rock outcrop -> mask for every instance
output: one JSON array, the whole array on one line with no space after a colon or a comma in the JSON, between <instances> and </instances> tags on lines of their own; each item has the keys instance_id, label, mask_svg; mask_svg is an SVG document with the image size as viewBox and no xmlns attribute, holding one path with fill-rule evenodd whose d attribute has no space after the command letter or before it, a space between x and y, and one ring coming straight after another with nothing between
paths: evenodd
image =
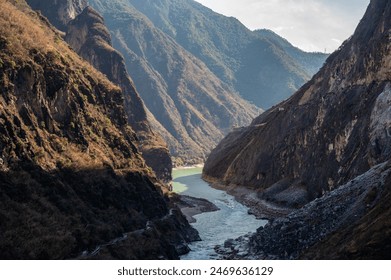
<instances>
[{"instance_id":1,"label":"rock outcrop","mask_svg":"<svg viewBox=\"0 0 391 280\"><path fill-rule=\"evenodd\" d=\"M345 42L341 48L330 56L325 65L313 78L288 100L279 104L256 118L250 126L236 130L225 138L210 155L204 169L204 177L213 180L221 180L228 184L235 184L249 186L259 189L271 189L275 198L278 193L300 191L302 197L311 200L361 174L373 166L390 158L390 113L388 104L390 99L391 61L389 6L384 0L372 3L352 38Z\"/></svg>"},{"instance_id":2,"label":"rock outcrop","mask_svg":"<svg viewBox=\"0 0 391 280\"><path fill-rule=\"evenodd\" d=\"M55 29L25 5L19 9L21 1L15 1L16 6L9 1L0 0L0 202L0 259L50 259L91 258L174 259L186 251L186 242L196 239L197 235L177 209L171 209L161 190L162 186L148 167L137 148L137 135L129 125L125 111L123 91L69 48Z\"/></svg>"},{"instance_id":3,"label":"rock outcrop","mask_svg":"<svg viewBox=\"0 0 391 280\"><path fill-rule=\"evenodd\" d=\"M32 9L41 11L49 20L52 24L62 31L66 31L67 24L83 11L87 6L89 0L56 0L52 1L38 0L27 0L28 3Z\"/></svg>"},{"instance_id":4,"label":"rock outcrop","mask_svg":"<svg viewBox=\"0 0 391 280\"><path fill-rule=\"evenodd\" d=\"M153 131L147 118L147 113L144 104L135 88L133 82L127 72L123 56L112 47L111 36L105 25L102 17L91 7L87 7L75 19L68 23L65 39L77 53L91 63L97 69L107 76L109 80L121 87L125 97L125 107L129 123L137 134L138 140L138 147L147 163L155 172L158 178L167 182L171 180L172 164L171 157L167 145L161 137Z\"/></svg>"},{"instance_id":5,"label":"rock outcrop","mask_svg":"<svg viewBox=\"0 0 391 280\"><path fill-rule=\"evenodd\" d=\"M281 103L255 119L251 126L237 130L222 141L207 160L204 170L204 177L212 181L217 180L230 184L246 185L260 191L260 196L270 201L299 207L306 205L283 218L274 219L252 236L227 243L227 248L219 248L220 252L232 258L239 257L233 248L237 247L241 258L270 258L285 259L296 258L369 259L390 258L389 248L390 236L390 178L391 138L390 134L391 122L391 2L383 0L372 0L353 36L344 43L339 50L332 54L318 74L287 101Z\"/></svg>"}]
</instances>

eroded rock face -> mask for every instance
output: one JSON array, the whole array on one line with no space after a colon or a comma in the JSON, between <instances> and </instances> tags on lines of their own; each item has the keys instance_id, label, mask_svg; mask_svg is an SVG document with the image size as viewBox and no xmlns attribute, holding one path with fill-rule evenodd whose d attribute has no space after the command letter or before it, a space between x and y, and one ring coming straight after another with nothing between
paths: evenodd
<instances>
[{"instance_id":1,"label":"eroded rock face","mask_svg":"<svg viewBox=\"0 0 391 280\"><path fill-rule=\"evenodd\" d=\"M102 16L91 7L86 7L80 15L79 15L67 25L67 31L65 39L75 50L75 51L108 77L111 81L120 86L124 93L126 113L130 124L137 134L138 140L138 147L143 154L144 158L149 166L154 170L159 179L167 182L171 180L172 163L169 151L165 142L157 132L152 131L143 102L135 88L133 82L129 76L126 69L124 59L121 54L112 47L111 36L104 23Z\"/></svg>"},{"instance_id":2,"label":"eroded rock face","mask_svg":"<svg viewBox=\"0 0 391 280\"><path fill-rule=\"evenodd\" d=\"M291 203L293 198L307 198L296 207L304 206L284 217L272 220L248 239L238 239L217 250L227 258L249 258L283 259L302 258L329 259L386 259L390 258L390 152L390 118L391 48L391 3L387 1L371 1L367 11L352 37L337 51L331 55L320 72L291 98L261 115L248 127L236 131L223 140L210 156L204 169L204 177L211 180L221 180L227 183L248 185L261 190L264 198L281 203Z\"/></svg>"},{"instance_id":3,"label":"eroded rock face","mask_svg":"<svg viewBox=\"0 0 391 280\"><path fill-rule=\"evenodd\" d=\"M186 243L198 236L178 211L171 210L161 190L162 186L148 167L137 148L137 135L128 123L124 105L123 91L70 49L57 33L41 21L40 17L30 10L23 12L7 1L0 1L0 146L0 259L68 259L94 255L88 254L103 245L109 252L95 257L101 258L154 258L175 259L186 248Z\"/></svg>"},{"instance_id":4,"label":"eroded rock face","mask_svg":"<svg viewBox=\"0 0 391 280\"><path fill-rule=\"evenodd\" d=\"M387 106L391 77L390 14L391 4L386 1L373 1L352 38L345 42L341 48L331 55L319 73L288 100L267 111L254 120L251 126L237 130L226 137L209 156L204 169L204 177L211 180L220 180L226 183L238 184L263 189L282 184L286 187L280 189L281 193L289 188L306 193L307 202L361 174L376 164L383 162L390 158L389 143L389 106Z\"/></svg>"},{"instance_id":5,"label":"eroded rock face","mask_svg":"<svg viewBox=\"0 0 391 280\"><path fill-rule=\"evenodd\" d=\"M68 22L75 18L79 14L80 14L87 5L88 1L86 0L55 0L51 1L41 0L25 0L34 10L39 10L48 18L51 23L62 31L65 31L67 26Z\"/></svg>"}]
</instances>

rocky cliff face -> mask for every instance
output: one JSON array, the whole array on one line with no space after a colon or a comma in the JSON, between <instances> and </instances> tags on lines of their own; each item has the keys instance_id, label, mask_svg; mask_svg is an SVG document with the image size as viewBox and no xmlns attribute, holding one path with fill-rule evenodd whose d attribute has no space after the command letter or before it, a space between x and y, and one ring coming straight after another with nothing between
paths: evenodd
<instances>
[{"instance_id":1,"label":"rocky cliff face","mask_svg":"<svg viewBox=\"0 0 391 280\"><path fill-rule=\"evenodd\" d=\"M161 183L154 177L137 148L137 136L128 124L124 106L124 96L122 90L72 51L56 32L36 14L28 8L19 9L8 1L0 0L0 35L0 183L0 259L120 258L143 259L156 258L175 258L186 249L185 242L197 237L182 215L169 207L161 192Z\"/></svg>"},{"instance_id":2,"label":"rocky cliff face","mask_svg":"<svg viewBox=\"0 0 391 280\"><path fill-rule=\"evenodd\" d=\"M219 180L229 184L246 185L260 191L259 197L290 206L306 206L283 218L277 219L251 237L249 242L244 242L252 258L389 258L389 208L390 144L391 113L390 109L391 91L391 3L387 1L371 1L366 13L353 35L340 49L330 56L319 73L288 100L269 110L254 120L251 126L236 131L223 140L207 160L204 170L204 177L211 180ZM228 250L236 256L236 252Z\"/></svg>"},{"instance_id":3,"label":"rocky cliff face","mask_svg":"<svg viewBox=\"0 0 391 280\"><path fill-rule=\"evenodd\" d=\"M161 133L169 145L171 153L178 160L177 164L202 162L209 151L233 126L240 126L248 123L259 110L254 106L245 101L232 91L230 87L215 76L206 65L180 46L170 37L154 26L152 22L125 1L89 1L104 17L113 37L114 46L124 54L128 69L147 107L155 120L153 124Z\"/></svg>"},{"instance_id":4,"label":"rocky cliff face","mask_svg":"<svg viewBox=\"0 0 391 280\"><path fill-rule=\"evenodd\" d=\"M129 123L136 132L138 139L138 147L147 163L155 172L158 177L165 181L170 181L172 166L171 157L166 144L159 134L153 132L147 119L147 115L144 104L136 90L132 81L127 72L124 60L121 54L112 47L111 38L110 34L105 25L102 17L94 10L90 7L86 7L83 12L68 24L65 40L74 48L77 53L88 61L96 68L106 75L110 80L121 87L125 97L125 107Z\"/></svg>"},{"instance_id":5,"label":"rocky cliff face","mask_svg":"<svg viewBox=\"0 0 391 280\"><path fill-rule=\"evenodd\" d=\"M390 156L390 119L388 102L390 98L390 21L385 15L389 14L389 6L381 1L372 4L357 29L354 36L343 45L340 50L331 55L319 73L290 99L272 108L254 120L251 126L233 132L212 152L203 171L206 178L222 180L227 183L240 184L262 189L273 187L273 193L280 193L289 188L305 191L302 194L309 199L313 199L364 172L374 165L386 161Z\"/></svg>"},{"instance_id":6,"label":"rocky cliff face","mask_svg":"<svg viewBox=\"0 0 391 280\"><path fill-rule=\"evenodd\" d=\"M86 0L55 0L51 1L31 0L27 0L28 4L35 10L39 10L48 18L51 23L62 31L66 31L66 27L69 21L73 20L76 16L80 14L87 5L88 1Z\"/></svg>"}]
</instances>

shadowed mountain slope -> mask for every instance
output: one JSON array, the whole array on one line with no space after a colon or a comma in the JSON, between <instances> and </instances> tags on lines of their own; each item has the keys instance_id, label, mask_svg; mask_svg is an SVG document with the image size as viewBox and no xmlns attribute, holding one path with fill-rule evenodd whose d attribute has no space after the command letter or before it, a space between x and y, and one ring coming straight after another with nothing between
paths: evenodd
<instances>
[{"instance_id":1,"label":"shadowed mountain slope","mask_svg":"<svg viewBox=\"0 0 391 280\"><path fill-rule=\"evenodd\" d=\"M70 49L58 32L39 15L34 12L22 1L15 1L15 5L8 1L0 0L0 124L0 259L58 259L81 258L119 258L142 259L175 258L186 249L186 242L198 237L178 211L171 209L162 193L162 185L147 166L137 147L137 135L128 124L124 106L124 96L122 90Z\"/></svg>"}]
</instances>

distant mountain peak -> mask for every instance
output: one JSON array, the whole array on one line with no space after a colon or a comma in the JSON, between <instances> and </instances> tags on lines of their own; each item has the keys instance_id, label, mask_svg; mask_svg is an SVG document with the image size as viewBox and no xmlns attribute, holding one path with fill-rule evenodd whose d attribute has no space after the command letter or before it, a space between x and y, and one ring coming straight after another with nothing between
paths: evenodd
<instances>
[{"instance_id":1,"label":"distant mountain peak","mask_svg":"<svg viewBox=\"0 0 391 280\"><path fill-rule=\"evenodd\" d=\"M156 27L172 37L184 48L206 64L211 71L221 80L232 87L243 98L262 108L267 108L288 97L311 77L322 66L327 55L315 53L309 54L293 47L290 43L279 36L271 32L261 35L257 32L252 32L234 17L227 17L217 13L195 1L180 0L152 1L126 0L150 19Z\"/></svg>"}]
</instances>

